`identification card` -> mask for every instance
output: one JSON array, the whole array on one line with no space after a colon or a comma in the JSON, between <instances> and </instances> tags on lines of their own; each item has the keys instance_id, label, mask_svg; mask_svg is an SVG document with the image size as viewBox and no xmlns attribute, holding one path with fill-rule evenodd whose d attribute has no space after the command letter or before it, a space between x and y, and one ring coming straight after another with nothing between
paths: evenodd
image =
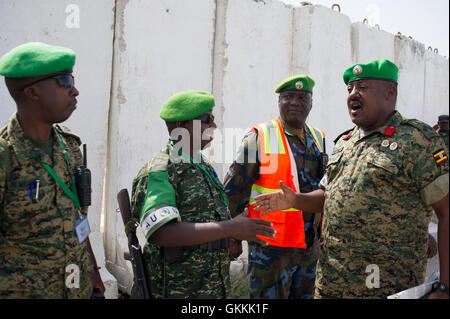
<instances>
[{"instance_id":1,"label":"identification card","mask_svg":"<svg viewBox=\"0 0 450 319\"><path fill-rule=\"evenodd\" d=\"M75 230L77 235L78 241L80 244L88 237L90 233L90 229L87 217L83 215L82 216L82 217L76 221L75 226Z\"/></svg>"}]
</instances>

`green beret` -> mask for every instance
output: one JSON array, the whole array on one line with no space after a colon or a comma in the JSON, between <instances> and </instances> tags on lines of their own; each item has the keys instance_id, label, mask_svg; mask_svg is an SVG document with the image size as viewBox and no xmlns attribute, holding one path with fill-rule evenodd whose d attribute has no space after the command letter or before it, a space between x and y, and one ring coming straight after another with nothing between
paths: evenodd
<instances>
[{"instance_id":1,"label":"green beret","mask_svg":"<svg viewBox=\"0 0 450 319\"><path fill-rule=\"evenodd\" d=\"M191 120L198 117L211 110L215 104L213 95L207 92L199 91L183 91L175 94L168 99L163 105L160 111L160 117L164 120L171 122Z\"/></svg>"},{"instance_id":2,"label":"green beret","mask_svg":"<svg viewBox=\"0 0 450 319\"><path fill-rule=\"evenodd\" d=\"M449 115L441 115L438 117L438 121L449 121Z\"/></svg>"},{"instance_id":3,"label":"green beret","mask_svg":"<svg viewBox=\"0 0 450 319\"><path fill-rule=\"evenodd\" d=\"M303 91L307 91L312 93L312 90L315 84L314 80L308 76L306 75L296 75L286 79L281 83L278 86L275 91L275 93L279 93L286 90Z\"/></svg>"},{"instance_id":4,"label":"green beret","mask_svg":"<svg viewBox=\"0 0 450 319\"><path fill-rule=\"evenodd\" d=\"M347 69L344 73L343 78L346 85L352 81L363 79L378 79L391 80L397 83L398 77L398 67L392 62L383 58L382 60L375 60L365 64L356 64Z\"/></svg>"},{"instance_id":5,"label":"green beret","mask_svg":"<svg viewBox=\"0 0 450 319\"><path fill-rule=\"evenodd\" d=\"M62 47L48 45L44 43L36 42L30 42L21 45L11 50L0 58L0 74L6 77L15 78L33 77L45 75L66 70L72 70L75 63L75 52L70 49Z\"/></svg>"}]
</instances>

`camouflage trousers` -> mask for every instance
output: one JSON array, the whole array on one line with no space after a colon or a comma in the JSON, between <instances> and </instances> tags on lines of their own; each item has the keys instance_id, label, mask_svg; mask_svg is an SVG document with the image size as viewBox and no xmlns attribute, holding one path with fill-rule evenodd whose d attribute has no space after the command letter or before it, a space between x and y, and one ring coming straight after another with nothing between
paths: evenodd
<instances>
[{"instance_id":1,"label":"camouflage trousers","mask_svg":"<svg viewBox=\"0 0 450 319\"><path fill-rule=\"evenodd\" d=\"M313 299L317 257L316 249L308 250L297 248L265 247L255 243L249 243L249 263L248 274L250 278L250 283L249 294L251 299Z\"/></svg>"}]
</instances>

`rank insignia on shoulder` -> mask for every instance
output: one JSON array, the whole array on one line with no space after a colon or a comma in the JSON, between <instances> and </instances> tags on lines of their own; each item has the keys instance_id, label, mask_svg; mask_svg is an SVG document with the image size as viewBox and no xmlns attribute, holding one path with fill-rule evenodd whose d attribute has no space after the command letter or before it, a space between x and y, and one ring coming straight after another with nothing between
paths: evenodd
<instances>
[{"instance_id":1,"label":"rank insignia on shoulder","mask_svg":"<svg viewBox=\"0 0 450 319\"><path fill-rule=\"evenodd\" d=\"M348 140L352 135L353 131L350 131L350 133L344 137L343 136L343 140Z\"/></svg>"},{"instance_id":2,"label":"rank insignia on shoulder","mask_svg":"<svg viewBox=\"0 0 450 319\"><path fill-rule=\"evenodd\" d=\"M441 149L433 154L435 160L437 165L439 165L447 161L448 159L447 155L444 150L445 149Z\"/></svg>"}]
</instances>

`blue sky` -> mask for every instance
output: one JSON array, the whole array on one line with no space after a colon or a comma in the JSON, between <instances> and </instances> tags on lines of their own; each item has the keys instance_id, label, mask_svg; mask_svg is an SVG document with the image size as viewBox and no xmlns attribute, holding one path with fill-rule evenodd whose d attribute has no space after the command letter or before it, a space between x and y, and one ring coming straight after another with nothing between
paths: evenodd
<instances>
[{"instance_id":1,"label":"blue sky","mask_svg":"<svg viewBox=\"0 0 450 319\"><path fill-rule=\"evenodd\" d=\"M395 34L400 31L403 35L410 36L424 44L427 49L430 45L433 49L437 48L440 55L449 57L449 0L309 0L314 4L320 4L329 7L335 3L339 4L341 8L341 12L349 17L352 22L362 21L366 17L371 25L379 24L382 30ZM294 5L300 5L301 0L280 0L286 3Z\"/></svg>"}]
</instances>

